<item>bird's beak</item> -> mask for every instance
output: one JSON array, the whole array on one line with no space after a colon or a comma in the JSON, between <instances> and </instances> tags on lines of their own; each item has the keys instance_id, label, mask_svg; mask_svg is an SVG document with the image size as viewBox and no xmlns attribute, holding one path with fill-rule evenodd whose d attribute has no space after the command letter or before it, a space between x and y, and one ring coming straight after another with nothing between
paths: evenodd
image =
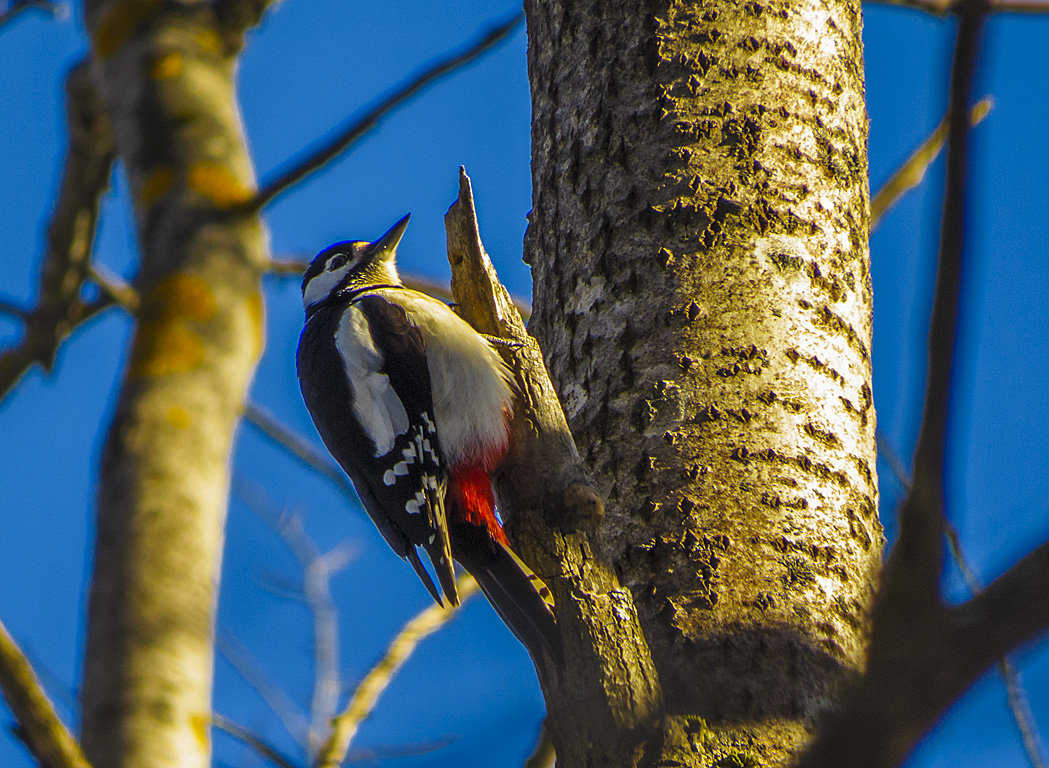
<instances>
[{"instance_id":1,"label":"bird's beak","mask_svg":"<svg viewBox=\"0 0 1049 768\"><path fill-rule=\"evenodd\" d=\"M388 259L395 253L399 243L410 219L410 214L407 214L397 222L378 240L372 243L369 249L374 261L384 261Z\"/></svg>"}]
</instances>

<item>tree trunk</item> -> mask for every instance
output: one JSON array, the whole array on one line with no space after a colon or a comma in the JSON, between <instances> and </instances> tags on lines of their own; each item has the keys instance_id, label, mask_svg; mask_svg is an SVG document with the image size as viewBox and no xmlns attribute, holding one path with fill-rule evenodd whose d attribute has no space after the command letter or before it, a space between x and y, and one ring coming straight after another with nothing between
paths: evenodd
<instances>
[{"instance_id":1,"label":"tree trunk","mask_svg":"<svg viewBox=\"0 0 1049 768\"><path fill-rule=\"evenodd\" d=\"M210 713L213 627L233 433L262 344L262 308L259 278L266 254L263 231L257 217L227 218L221 212L250 196L255 184L234 97L233 78L236 51L222 35L212 4L87 0L86 13L92 41L96 81L102 93L134 199L141 258L136 330L125 377L103 453L98 498L96 542L83 687L82 742L92 766L204 767L210 765Z\"/></svg>"},{"instance_id":2,"label":"tree trunk","mask_svg":"<svg viewBox=\"0 0 1049 768\"><path fill-rule=\"evenodd\" d=\"M866 132L859 2L602 2L598 0L528 1L529 63L533 106L533 209L525 246L536 290L531 330L539 339L578 445L609 505L600 550L633 594L671 714L683 715L695 734L690 765L784 765L805 743L818 719L863 668L867 617L881 555L871 383Z\"/></svg>"}]
</instances>

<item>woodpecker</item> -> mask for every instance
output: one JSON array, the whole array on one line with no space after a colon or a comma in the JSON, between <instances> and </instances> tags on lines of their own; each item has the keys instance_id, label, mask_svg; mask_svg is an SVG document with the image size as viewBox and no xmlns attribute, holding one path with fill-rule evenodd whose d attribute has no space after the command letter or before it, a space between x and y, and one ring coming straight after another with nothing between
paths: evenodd
<instances>
[{"instance_id":1,"label":"woodpecker","mask_svg":"<svg viewBox=\"0 0 1049 768\"><path fill-rule=\"evenodd\" d=\"M349 477L370 517L395 553L408 560L435 601L442 605L441 596L419 557L417 546L426 551L448 603L460 604L454 580L454 559L473 575L506 624L537 659L541 647L556 661L562 656L548 588L513 552L497 515L489 476L507 455L513 398L509 373L493 346L441 301L403 286L396 270L396 250L410 218L407 214L376 242L341 241L320 252L304 273L302 291L306 320L296 356L301 393L324 444Z\"/></svg>"}]
</instances>

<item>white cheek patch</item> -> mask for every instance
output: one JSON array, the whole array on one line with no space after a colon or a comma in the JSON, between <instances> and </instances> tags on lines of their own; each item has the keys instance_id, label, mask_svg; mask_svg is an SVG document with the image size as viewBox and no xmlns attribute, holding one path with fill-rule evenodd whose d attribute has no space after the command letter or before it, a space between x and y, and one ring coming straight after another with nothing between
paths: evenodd
<instances>
[{"instance_id":1,"label":"white cheek patch","mask_svg":"<svg viewBox=\"0 0 1049 768\"><path fill-rule=\"evenodd\" d=\"M324 299L334 290L350 270L352 265L349 263L333 271L324 271L314 277L308 282L303 290L303 304L304 310Z\"/></svg>"},{"instance_id":2,"label":"white cheek patch","mask_svg":"<svg viewBox=\"0 0 1049 768\"><path fill-rule=\"evenodd\" d=\"M355 417L374 444L376 457L385 455L393 449L395 439L408 430L409 422L406 411L385 373L381 372L383 360L373 343L366 317L357 307L350 305L343 314L335 336L336 347L343 361L346 374L352 385L354 398L353 409ZM403 461L391 470L394 474L407 474L407 468ZM400 467L404 472L395 471Z\"/></svg>"}]
</instances>

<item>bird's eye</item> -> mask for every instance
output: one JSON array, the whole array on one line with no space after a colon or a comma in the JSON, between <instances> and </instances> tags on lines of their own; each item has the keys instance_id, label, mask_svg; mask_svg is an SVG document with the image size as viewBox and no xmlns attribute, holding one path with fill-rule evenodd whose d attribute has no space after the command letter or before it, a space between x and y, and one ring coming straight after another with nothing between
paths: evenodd
<instances>
[{"instance_id":1,"label":"bird's eye","mask_svg":"<svg viewBox=\"0 0 1049 768\"><path fill-rule=\"evenodd\" d=\"M334 271L342 267L347 263L349 256L343 253L341 253L334 256L328 263L327 267L328 271Z\"/></svg>"}]
</instances>

